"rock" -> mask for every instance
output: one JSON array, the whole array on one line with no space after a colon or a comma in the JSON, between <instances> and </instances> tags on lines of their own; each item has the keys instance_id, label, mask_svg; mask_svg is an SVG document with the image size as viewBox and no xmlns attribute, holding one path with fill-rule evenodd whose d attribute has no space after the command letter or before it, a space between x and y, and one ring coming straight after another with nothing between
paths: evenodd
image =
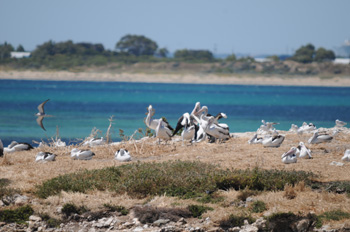
<instances>
[{"instance_id":1,"label":"rock","mask_svg":"<svg viewBox=\"0 0 350 232\"><path fill-rule=\"evenodd\" d=\"M254 199L251 197L247 197L246 200L246 202L252 202Z\"/></svg>"},{"instance_id":2,"label":"rock","mask_svg":"<svg viewBox=\"0 0 350 232\"><path fill-rule=\"evenodd\" d=\"M168 219L160 219L156 220L154 223L153 221L153 225L158 226L160 226L166 224L171 220Z\"/></svg>"},{"instance_id":3,"label":"rock","mask_svg":"<svg viewBox=\"0 0 350 232\"><path fill-rule=\"evenodd\" d=\"M142 227L138 227L140 226L136 227L133 231L134 232L139 232L144 230L144 228Z\"/></svg>"},{"instance_id":4,"label":"rock","mask_svg":"<svg viewBox=\"0 0 350 232\"><path fill-rule=\"evenodd\" d=\"M240 232L258 232L259 229L255 226L251 225L247 224L249 225L245 225L241 228Z\"/></svg>"},{"instance_id":5,"label":"rock","mask_svg":"<svg viewBox=\"0 0 350 232\"><path fill-rule=\"evenodd\" d=\"M266 227L266 221L265 219L261 217L262 218L258 218L252 225L257 227L259 230L264 230Z\"/></svg>"},{"instance_id":6,"label":"rock","mask_svg":"<svg viewBox=\"0 0 350 232\"><path fill-rule=\"evenodd\" d=\"M335 166L343 166L344 164L344 163L333 161L329 164Z\"/></svg>"},{"instance_id":7,"label":"rock","mask_svg":"<svg viewBox=\"0 0 350 232\"><path fill-rule=\"evenodd\" d=\"M310 223L311 222L307 219L303 219L298 222L297 223L296 228L298 232L304 232L308 231Z\"/></svg>"},{"instance_id":8,"label":"rock","mask_svg":"<svg viewBox=\"0 0 350 232\"><path fill-rule=\"evenodd\" d=\"M242 229L239 227L232 227L234 228L229 228L229 231L232 232L238 232Z\"/></svg>"},{"instance_id":9,"label":"rock","mask_svg":"<svg viewBox=\"0 0 350 232\"><path fill-rule=\"evenodd\" d=\"M0 201L0 207L6 206L5 205L1 199Z\"/></svg>"},{"instance_id":10,"label":"rock","mask_svg":"<svg viewBox=\"0 0 350 232\"><path fill-rule=\"evenodd\" d=\"M17 205L23 205L27 203L29 199L27 196L23 196L19 195L14 199L14 204Z\"/></svg>"},{"instance_id":11,"label":"rock","mask_svg":"<svg viewBox=\"0 0 350 232\"><path fill-rule=\"evenodd\" d=\"M183 225L187 223L185 219L184 218L180 218L177 222L177 224L182 225Z\"/></svg>"},{"instance_id":12,"label":"rock","mask_svg":"<svg viewBox=\"0 0 350 232\"><path fill-rule=\"evenodd\" d=\"M104 223L105 228L106 227L109 227L112 223L114 219L112 218L114 217L111 217L107 219Z\"/></svg>"},{"instance_id":13,"label":"rock","mask_svg":"<svg viewBox=\"0 0 350 232\"><path fill-rule=\"evenodd\" d=\"M31 221L37 222L42 221L41 217L33 215L32 214L29 218L30 222Z\"/></svg>"}]
</instances>

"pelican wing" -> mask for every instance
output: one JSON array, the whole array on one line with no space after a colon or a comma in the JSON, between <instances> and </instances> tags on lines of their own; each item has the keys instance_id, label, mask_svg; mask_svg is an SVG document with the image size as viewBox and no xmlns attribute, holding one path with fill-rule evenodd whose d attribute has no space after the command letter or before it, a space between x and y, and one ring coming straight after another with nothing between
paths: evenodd
<instances>
[{"instance_id":1,"label":"pelican wing","mask_svg":"<svg viewBox=\"0 0 350 232\"><path fill-rule=\"evenodd\" d=\"M48 99L42 103L37 107L40 113L40 114L44 114L45 113L44 110L44 106L46 103L47 102L51 99Z\"/></svg>"}]
</instances>

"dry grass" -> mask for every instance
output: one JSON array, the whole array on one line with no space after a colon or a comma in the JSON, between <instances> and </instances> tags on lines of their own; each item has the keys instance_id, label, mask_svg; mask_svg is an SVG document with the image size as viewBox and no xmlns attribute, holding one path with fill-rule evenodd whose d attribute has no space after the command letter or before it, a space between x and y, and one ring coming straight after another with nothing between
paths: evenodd
<instances>
[{"instance_id":1,"label":"dry grass","mask_svg":"<svg viewBox=\"0 0 350 232\"><path fill-rule=\"evenodd\" d=\"M340 167L329 165L333 161L340 162L346 148L350 148L350 134L344 133L340 134L331 143L312 145L307 145L312 151L313 159L298 159L298 163L286 165L281 162L281 155L292 146L297 146L300 140L306 142L311 135L304 135L300 137L292 133L285 132L286 138L280 148L264 148L260 145L250 145L246 143L253 133L235 134L234 138L222 144L214 144L204 143L182 146L180 141L173 140L167 144L158 145L157 140L153 138L136 141L122 142L115 145L94 147L90 149L97 155L88 161L72 160L69 153L73 147L59 148L46 146L29 151L17 152L5 155L0 161L0 168L1 178L9 180L9 188L17 189L33 198L37 198L32 193L36 186L49 179L62 175L80 170L102 169L106 167L124 165L114 159L115 152L122 147L130 151L134 162L160 162L172 160L193 161L199 161L220 166L221 168L250 169L257 167L265 169L291 170L312 172L318 175L318 181L350 181L350 168L348 163ZM252 198L265 202L269 212L300 212L306 214L311 211L317 214L339 209L345 212L350 212L350 199L344 194L339 194L313 191L301 183L295 186L287 186L285 191L275 192L264 192ZM90 209L95 210L101 209L104 204L121 205L129 209L137 205L148 203L156 207L180 207L199 203L192 200L177 199L165 196L142 199L134 199L126 195L120 195L110 192L91 191L85 194L79 193L69 193L63 192L57 196L52 196L46 199L36 199L37 204L33 204L33 209L37 212L45 212L57 218L56 209L66 203L73 203L79 206L83 205ZM214 211L208 211L203 214L203 218L210 217L212 221L218 221L238 212L248 214L248 209L240 208L232 204L239 196L239 191L230 190L217 193L225 200L216 204L205 204L215 209ZM35 156L40 151L49 151L57 154L56 161L45 163L35 163ZM295 197L289 199L285 197L287 191L295 193ZM260 216L264 213L257 213L252 216Z\"/></svg>"}]
</instances>

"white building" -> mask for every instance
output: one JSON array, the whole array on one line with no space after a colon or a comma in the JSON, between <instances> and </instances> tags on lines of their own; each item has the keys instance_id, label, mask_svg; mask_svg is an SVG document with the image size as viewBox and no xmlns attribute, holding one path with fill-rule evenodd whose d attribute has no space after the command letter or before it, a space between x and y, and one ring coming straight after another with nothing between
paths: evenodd
<instances>
[{"instance_id":1,"label":"white building","mask_svg":"<svg viewBox=\"0 0 350 232\"><path fill-rule=\"evenodd\" d=\"M30 57L31 53L29 52L11 52L11 58L26 58Z\"/></svg>"}]
</instances>

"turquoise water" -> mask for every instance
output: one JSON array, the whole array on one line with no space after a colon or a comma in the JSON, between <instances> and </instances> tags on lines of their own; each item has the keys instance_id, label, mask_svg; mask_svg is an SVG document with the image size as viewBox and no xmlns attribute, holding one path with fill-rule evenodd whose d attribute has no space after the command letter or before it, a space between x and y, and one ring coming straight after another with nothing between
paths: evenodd
<instances>
[{"instance_id":1,"label":"turquoise water","mask_svg":"<svg viewBox=\"0 0 350 232\"><path fill-rule=\"evenodd\" d=\"M177 119L185 112L191 112L197 100L209 108L209 113L214 114L221 112L227 113L228 118L221 121L230 125L230 132L254 131L260 126L262 118L266 121L275 121L280 123L276 128L280 130L288 130L293 122L300 126L304 121L313 123L318 127L333 127L336 118L350 123L350 88L334 87L296 87L262 86L222 85L188 84L164 84L142 83L104 82L63 81L34 81L12 80L0 80L0 124L0 136L5 146L13 140L20 142L28 142L45 140L56 135L57 125L61 136L65 141L73 141L78 138L82 139L88 136L93 128L97 128L105 134L109 123L108 118L114 114L113 132L112 137L114 141L119 140L119 129L124 130L125 135L130 135L139 128L146 129L144 121L147 105L152 104L156 111L155 118L166 117L172 126L176 126ZM54 117L45 118L43 122L47 131L43 131L36 123L37 106L47 99L51 99L45 106L46 113Z\"/></svg>"}]
</instances>

